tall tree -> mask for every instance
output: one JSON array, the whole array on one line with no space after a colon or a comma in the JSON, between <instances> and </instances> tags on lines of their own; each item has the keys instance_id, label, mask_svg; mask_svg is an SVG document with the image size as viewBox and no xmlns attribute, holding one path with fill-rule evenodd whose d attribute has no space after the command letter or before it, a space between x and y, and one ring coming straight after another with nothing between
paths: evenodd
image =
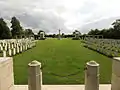
<instances>
[{"instance_id":1,"label":"tall tree","mask_svg":"<svg viewBox=\"0 0 120 90\"><path fill-rule=\"evenodd\" d=\"M113 26L116 31L120 31L120 19L117 19L116 21L112 23Z\"/></svg>"},{"instance_id":2,"label":"tall tree","mask_svg":"<svg viewBox=\"0 0 120 90\"><path fill-rule=\"evenodd\" d=\"M10 39L12 36L11 32L5 21L4 22L3 18L0 18L0 39Z\"/></svg>"},{"instance_id":3,"label":"tall tree","mask_svg":"<svg viewBox=\"0 0 120 90\"><path fill-rule=\"evenodd\" d=\"M112 23L114 31L112 32L114 37L116 38L120 38L120 19L117 19L116 21Z\"/></svg>"},{"instance_id":4,"label":"tall tree","mask_svg":"<svg viewBox=\"0 0 120 90\"><path fill-rule=\"evenodd\" d=\"M11 21L12 27L11 25L12 30L11 30L13 38L16 38L17 36L21 37L23 34L23 30L18 19L16 17L12 17Z\"/></svg>"},{"instance_id":5,"label":"tall tree","mask_svg":"<svg viewBox=\"0 0 120 90\"><path fill-rule=\"evenodd\" d=\"M31 30L33 29L25 29L25 36L28 37L34 35L33 31Z\"/></svg>"},{"instance_id":6,"label":"tall tree","mask_svg":"<svg viewBox=\"0 0 120 90\"><path fill-rule=\"evenodd\" d=\"M91 29L92 30L88 32L88 35L100 35L100 30L96 29L95 30Z\"/></svg>"}]
</instances>

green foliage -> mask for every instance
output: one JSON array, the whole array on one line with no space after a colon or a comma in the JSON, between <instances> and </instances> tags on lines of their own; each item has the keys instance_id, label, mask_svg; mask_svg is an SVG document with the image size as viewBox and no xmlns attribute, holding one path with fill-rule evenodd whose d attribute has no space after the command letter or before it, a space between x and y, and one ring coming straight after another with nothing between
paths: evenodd
<instances>
[{"instance_id":1,"label":"green foliage","mask_svg":"<svg viewBox=\"0 0 120 90\"><path fill-rule=\"evenodd\" d=\"M88 35L100 35L100 31L97 29L93 30L92 28L90 32L88 32Z\"/></svg>"},{"instance_id":2,"label":"green foliage","mask_svg":"<svg viewBox=\"0 0 120 90\"><path fill-rule=\"evenodd\" d=\"M26 37L28 37L34 35L33 31L31 30L33 29L25 29L24 33Z\"/></svg>"},{"instance_id":3,"label":"green foliage","mask_svg":"<svg viewBox=\"0 0 120 90\"><path fill-rule=\"evenodd\" d=\"M115 31L120 31L120 19L117 19L116 21L112 23L113 27L114 27Z\"/></svg>"},{"instance_id":4,"label":"green foliage","mask_svg":"<svg viewBox=\"0 0 120 90\"><path fill-rule=\"evenodd\" d=\"M19 21L16 17L12 17L11 21L12 27L11 25L12 30L11 30L13 38L16 38L17 36L21 37L24 33Z\"/></svg>"},{"instance_id":5,"label":"green foliage","mask_svg":"<svg viewBox=\"0 0 120 90\"><path fill-rule=\"evenodd\" d=\"M100 30L96 29L95 30L91 29L92 30L88 32L88 35L103 35L104 38L109 38L116 39L120 39L120 19L116 20L116 21L112 23L113 27L114 28L104 29Z\"/></svg>"},{"instance_id":6,"label":"green foliage","mask_svg":"<svg viewBox=\"0 0 120 90\"><path fill-rule=\"evenodd\" d=\"M12 37L11 32L5 21L4 22L3 18L0 18L0 39L10 39Z\"/></svg>"}]
</instances>

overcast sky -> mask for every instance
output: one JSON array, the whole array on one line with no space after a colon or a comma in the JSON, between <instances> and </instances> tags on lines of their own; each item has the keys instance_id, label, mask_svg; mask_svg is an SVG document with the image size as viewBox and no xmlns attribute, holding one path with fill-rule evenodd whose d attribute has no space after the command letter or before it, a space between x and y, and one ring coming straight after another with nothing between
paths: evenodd
<instances>
[{"instance_id":1,"label":"overcast sky","mask_svg":"<svg viewBox=\"0 0 120 90\"><path fill-rule=\"evenodd\" d=\"M11 24L9 23L12 16L16 16L20 21L22 26L25 28L30 28L34 29L34 32L38 33L38 30L43 30L47 32L48 33L57 33L59 28L61 31L65 33L69 33L76 29L80 30L83 33L85 33L89 31L89 29L94 28L108 28L115 18L120 16L120 0L0 0L0 16L4 18L8 24L9 25ZM95 24L98 22L100 22L99 24ZM103 25L102 22L102 21L104 21Z\"/></svg>"}]
</instances>

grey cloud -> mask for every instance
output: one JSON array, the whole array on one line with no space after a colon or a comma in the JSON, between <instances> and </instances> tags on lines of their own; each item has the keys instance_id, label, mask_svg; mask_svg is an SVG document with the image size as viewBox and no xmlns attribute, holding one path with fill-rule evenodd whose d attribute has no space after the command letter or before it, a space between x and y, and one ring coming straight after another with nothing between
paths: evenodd
<instances>
[{"instance_id":1,"label":"grey cloud","mask_svg":"<svg viewBox=\"0 0 120 90\"><path fill-rule=\"evenodd\" d=\"M48 32L53 32L54 33L58 32L58 29L61 28L65 30L66 30L66 27L64 25L64 20L61 19L63 18L60 18L52 13L46 13L40 12L42 13L32 14L32 15L27 13L27 14L18 15L17 17L18 17L23 24L27 27L33 27L31 28L38 30L34 32L36 32L41 29L44 30L44 31L50 33Z\"/></svg>"},{"instance_id":2,"label":"grey cloud","mask_svg":"<svg viewBox=\"0 0 120 90\"><path fill-rule=\"evenodd\" d=\"M98 21L92 22L88 24L83 25L80 29L82 33L87 33L91 30L89 29L94 29L99 28L97 29L109 28L110 26L115 20L120 18L120 16L118 17L113 17L105 19L100 20Z\"/></svg>"},{"instance_id":3,"label":"grey cloud","mask_svg":"<svg viewBox=\"0 0 120 90\"><path fill-rule=\"evenodd\" d=\"M27 4L27 2L18 4L18 7L16 7L15 3L12 2L8 4L8 2L4 1L3 0L0 4L0 16L7 20L10 20L12 16L16 16L25 27L32 27L30 28L34 29L35 34L37 32L39 31L37 30L43 29L41 30L45 30L45 32L48 32L57 33L59 28L62 28L63 30L67 30L67 29L64 24L65 21L61 18L56 15L52 12L48 11L44 12L46 11L44 10L40 12L34 12L33 9L35 8L33 8L35 4L33 3L34 4L30 4L34 1L30 0L31 2ZM37 1L39 0L35 0Z\"/></svg>"},{"instance_id":4,"label":"grey cloud","mask_svg":"<svg viewBox=\"0 0 120 90\"><path fill-rule=\"evenodd\" d=\"M89 1L91 2L86 1L85 3L84 1L84 5L79 9L79 12L82 14L86 14L90 13L96 9L97 8L97 4L95 2Z\"/></svg>"},{"instance_id":5,"label":"grey cloud","mask_svg":"<svg viewBox=\"0 0 120 90\"><path fill-rule=\"evenodd\" d=\"M68 33L72 30L67 29L67 28L64 24L68 21L64 21L64 19L59 17L59 16L54 13L60 14L62 13L66 13L66 9L67 10L62 3L59 2L62 0L0 0L0 17L2 17L8 21L9 19L9 22L12 16L16 16L24 27L25 28L29 27L35 30L34 31L36 34L40 29L44 30L49 33L58 33L58 30L59 28L62 29L63 32ZM79 12L81 15L82 16L90 14L94 15L92 16L84 17L82 22L85 23L90 22L99 18L102 17L102 14L98 15L95 16L92 12L96 9L97 5L96 3L91 1L87 0L84 4L82 8L78 9L78 11L76 11L73 13L77 15ZM113 20L117 19L115 18L110 18L108 19L102 19L102 20L91 23L84 25L80 28L80 31L83 33L87 33L90 29L95 28L105 28L109 27L109 26ZM74 23L73 25L71 25L71 27L75 27ZM74 22L77 23L81 22L82 21L77 21L79 22ZM35 9L38 9L38 11L35 11ZM78 18L78 20L82 17ZM79 27L78 25L75 26ZM70 20L72 18L71 16Z\"/></svg>"}]
</instances>

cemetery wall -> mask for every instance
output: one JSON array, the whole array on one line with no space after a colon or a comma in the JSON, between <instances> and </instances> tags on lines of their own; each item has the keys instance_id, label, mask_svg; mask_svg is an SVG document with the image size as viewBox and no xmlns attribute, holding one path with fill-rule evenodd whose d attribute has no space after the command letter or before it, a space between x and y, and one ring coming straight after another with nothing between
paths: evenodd
<instances>
[{"instance_id":1,"label":"cemetery wall","mask_svg":"<svg viewBox=\"0 0 120 90\"><path fill-rule=\"evenodd\" d=\"M118 58L115 57L113 61L112 70L112 80L111 84L112 86L111 90L120 90L120 84L119 86L120 82L120 58L116 57Z\"/></svg>"},{"instance_id":2,"label":"cemetery wall","mask_svg":"<svg viewBox=\"0 0 120 90\"><path fill-rule=\"evenodd\" d=\"M14 86L14 81L13 68L13 59L9 57L5 58L0 58L0 90L13 90Z\"/></svg>"}]
</instances>

